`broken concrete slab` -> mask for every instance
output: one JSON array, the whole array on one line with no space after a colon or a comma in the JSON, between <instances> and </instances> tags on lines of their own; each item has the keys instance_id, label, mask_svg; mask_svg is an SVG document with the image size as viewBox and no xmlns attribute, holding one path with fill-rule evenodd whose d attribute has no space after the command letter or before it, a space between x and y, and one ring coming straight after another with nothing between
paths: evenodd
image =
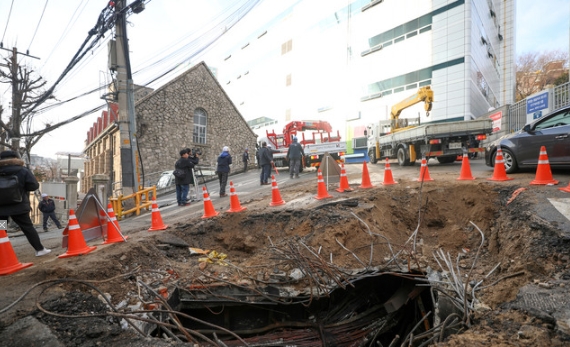
<instances>
[{"instance_id":1,"label":"broken concrete slab","mask_svg":"<svg viewBox=\"0 0 570 347\"><path fill-rule=\"evenodd\" d=\"M58 347L65 347L52 332L48 327L32 316L26 316L8 327L4 330L0 332L0 338L1 344L5 346L18 347L43 346Z\"/></svg>"}]
</instances>

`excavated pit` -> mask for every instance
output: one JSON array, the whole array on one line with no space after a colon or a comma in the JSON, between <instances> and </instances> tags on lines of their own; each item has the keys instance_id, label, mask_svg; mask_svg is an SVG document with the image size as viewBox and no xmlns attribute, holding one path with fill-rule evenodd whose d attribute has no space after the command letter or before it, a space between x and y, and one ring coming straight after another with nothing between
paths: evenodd
<instances>
[{"instance_id":1,"label":"excavated pit","mask_svg":"<svg viewBox=\"0 0 570 347\"><path fill-rule=\"evenodd\" d=\"M337 346L420 345L467 346L476 344L480 337L499 345L512 346L497 331L505 330L514 337L530 319L508 310L506 303L516 300L520 289L532 282L555 273L567 273L568 246L558 235L555 227L533 214L531 189L513 200L514 186L479 183L432 182L424 187L402 181L401 185L352 192L345 197L316 202L312 186L282 193L288 207L270 208L264 200L241 201L249 210L208 219L192 219L172 226L166 231L150 233L145 229L131 234L127 243L102 248L93 255L60 262L29 279L21 275L13 285L25 289L41 280L73 278L89 280L89 285L80 282L51 283L36 300L44 306L33 315L51 330L64 346L131 345L144 346L181 346L189 342L199 346ZM536 346L558 345L556 334L542 335L533 340ZM15 347L28 346L24 339L5 340ZM443 341L466 341L455 344Z\"/></svg>"},{"instance_id":2,"label":"excavated pit","mask_svg":"<svg viewBox=\"0 0 570 347\"><path fill-rule=\"evenodd\" d=\"M367 273L356 281L347 283L328 294L319 296L296 293L294 289L269 285L252 290L248 288L229 285L221 287L186 290L178 290L176 300L180 311L193 318L180 318L183 325L214 340L218 338L227 346L253 345L276 346L286 345L305 346L319 345L336 346L360 345L365 346L389 345L396 335L406 336L418 322L425 321L417 332L424 332L425 328L433 325L433 321L426 313L434 310L427 287L416 287L412 276L397 274Z\"/></svg>"}]
</instances>

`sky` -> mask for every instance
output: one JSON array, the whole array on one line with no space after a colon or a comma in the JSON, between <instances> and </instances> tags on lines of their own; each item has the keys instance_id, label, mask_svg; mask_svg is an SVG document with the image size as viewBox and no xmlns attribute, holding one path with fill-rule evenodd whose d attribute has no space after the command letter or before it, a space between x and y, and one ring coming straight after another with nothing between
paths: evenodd
<instances>
[{"instance_id":1,"label":"sky","mask_svg":"<svg viewBox=\"0 0 570 347\"><path fill-rule=\"evenodd\" d=\"M129 15L127 28L130 56L134 83L143 85L155 80L150 86L156 88L174 77L156 78L176 66L192 66L215 52L215 44L196 55L196 51L205 47L228 30L237 30L231 26L253 6L250 16L255 12L279 11L295 0L150 0L142 13ZM18 63L32 69L47 82L46 87L51 87L60 76L87 38L89 30L95 27L99 15L107 4L107 0L1 0L0 5L0 33L3 47L11 50L0 50L0 59L10 58L12 48L16 46L19 52L29 52L30 57L18 55ZM61 81L55 90L55 98L39 108L32 127L38 129L85 114L85 116L45 135L33 149L31 153L46 157L56 158L56 153L80 153L83 149L87 132L101 112L88 112L104 104L100 92L83 95L110 81L107 71L107 42L112 35L109 30L99 44L86 52L84 57ZM568 51L570 26L570 4L565 0L517 0L517 34L516 49L517 55L529 52L539 52L557 49ZM11 114L11 89L4 82L0 87L0 102L4 108L3 121Z\"/></svg>"}]
</instances>

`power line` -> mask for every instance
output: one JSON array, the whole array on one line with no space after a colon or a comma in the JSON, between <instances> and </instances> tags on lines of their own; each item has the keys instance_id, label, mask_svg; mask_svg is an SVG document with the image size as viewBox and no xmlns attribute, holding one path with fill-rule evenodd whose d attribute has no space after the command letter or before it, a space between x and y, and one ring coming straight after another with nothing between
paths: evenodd
<instances>
[{"instance_id":1,"label":"power line","mask_svg":"<svg viewBox=\"0 0 570 347\"><path fill-rule=\"evenodd\" d=\"M43 16L47 7L49 0L46 0L46 2L42 11L42 13L40 17L40 19L37 26L36 27L34 34L27 50L27 53L29 53L29 50L35 38L35 37L40 25L43 18Z\"/></svg>"},{"instance_id":2,"label":"power line","mask_svg":"<svg viewBox=\"0 0 570 347\"><path fill-rule=\"evenodd\" d=\"M47 64L52 55L57 49L62 41L67 35L70 31L69 28L74 25L74 24L77 20L85 8L88 2L89 1L82 0L77 7L74 12L65 28L64 27L63 33L48 55L47 57L44 61L44 66ZM78 15L77 12L84 3L83 7L79 13Z\"/></svg>"},{"instance_id":3,"label":"power line","mask_svg":"<svg viewBox=\"0 0 570 347\"><path fill-rule=\"evenodd\" d=\"M150 81L144 84L145 87L166 76L184 64L189 62L206 51L220 38L226 33L257 5L262 0L249 0L245 4L229 14L202 35L165 57L137 71L139 73L161 63L166 63L174 57L190 51L190 54L186 53L183 59L172 65L164 71L152 77ZM102 10L96 25L89 33L89 35L64 71L53 86L44 94L45 98L34 105L30 112L37 108L42 103L52 94L55 88L72 70L82 60L86 53L97 45L101 46L100 41L106 31L112 28L115 18L112 13L108 13L109 6ZM43 113L67 103L102 90L105 86L98 87L80 95L75 96L63 101L45 107L36 111L38 113ZM102 109L103 105L82 113L67 120L54 125L48 129L52 130L64 125L72 122ZM87 44L91 38L95 33L98 33L96 39L88 45ZM208 37L207 42L200 45L199 40ZM224 24L224 31L219 31L219 25ZM222 15L227 13L229 9L225 9ZM33 136L38 134L38 132L28 135ZM42 129L45 133L47 129Z\"/></svg>"},{"instance_id":4,"label":"power line","mask_svg":"<svg viewBox=\"0 0 570 347\"><path fill-rule=\"evenodd\" d=\"M5 36L5 34L7 30L8 24L11 17L12 8L14 3L14 0L12 0L11 7L10 5L10 10L8 16L8 18L6 22L5 30L3 34L2 39L0 42L0 45L3 45L3 41Z\"/></svg>"}]
</instances>

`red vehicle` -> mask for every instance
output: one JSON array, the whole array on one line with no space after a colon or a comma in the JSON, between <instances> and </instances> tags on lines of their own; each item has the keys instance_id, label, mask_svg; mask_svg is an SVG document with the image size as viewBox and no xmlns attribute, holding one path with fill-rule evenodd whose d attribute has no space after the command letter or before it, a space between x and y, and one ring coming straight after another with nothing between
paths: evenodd
<instances>
[{"instance_id":1,"label":"red vehicle","mask_svg":"<svg viewBox=\"0 0 570 347\"><path fill-rule=\"evenodd\" d=\"M298 141L303 147L305 155L301 169L304 167L318 167L325 153L329 153L337 162L341 162L341 157L346 150L346 143L342 141L338 129L336 135L332 134L332 127L328 121L292 121L284 126L283 134L276 134L273 130L272 132L266 131L267 135L268 145L272 145L275 166L280 167L287 167L288 163L285 158L287 153L288 148L292 141L294 135L297 137Z\"/></svg>"}]
</instances>

